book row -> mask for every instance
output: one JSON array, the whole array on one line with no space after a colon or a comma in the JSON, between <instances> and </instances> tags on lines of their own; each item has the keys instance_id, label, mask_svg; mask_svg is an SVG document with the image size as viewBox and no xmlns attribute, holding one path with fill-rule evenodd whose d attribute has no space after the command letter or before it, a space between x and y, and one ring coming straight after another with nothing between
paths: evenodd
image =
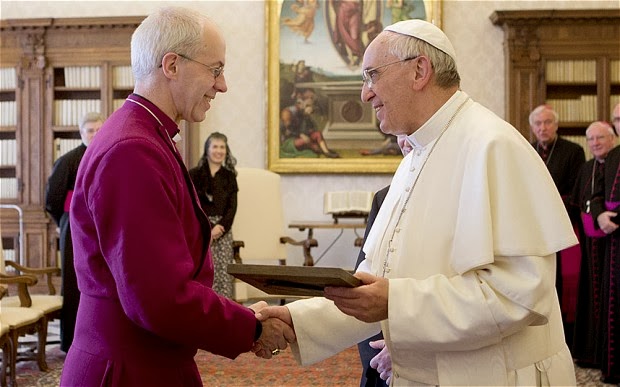
<instances>
[{"instance_id":1,"label":"book row","mask_svg":"<svg viewBox=\"0 0 620 387\"><path fill-rule=\"evenodd\" d=\"M546 82L572 82L577 83L596 82L596 61L592 60L574 60L570 61L548 61L546 64Z\"/></svg>"},{"instance_id":2,"label":"book row","mask_svg":"<svg viewBox=\"0 0 620 387\"><path fill-rule=\"evenodd\" d=\"M582 83L596 83L596 61L592 60L575 60L573 61L548 61L546 64L546 78L547 82L559 82ZM612 60L610 63L610 79L612 83L620 83L620 60Z\"/></svg>"},{"instance_id":3,"label":"book row","mask_svg":"<svg viewBox=\"0 0 620 387\"><path fill-rule=\"evenodd\" d=\"M0 166L12 166L16 165L17 157L17 143L15 139L0 139Z\"/></svg>"},{"instance_id":4,"label":"book row","mask_svg":"<svg viewBox=\"0 0 620 387\"><path fill-rule=\"evenodd\" d=\"M132 71L130 66L116 66L113 70L113 87L118 89L119 88L133 88L135 83Z\"/></svg>"},{"instance_id":5,"label":"book row","mask_svg":"<svg viewBox=\"0 0 620 387\"><path fill-rule=\"evenodd\" d=\"M0 166L15 166L17 163L17 143L15 139L0 139ZM54 150L53 157L54 161L83 143L81 139L72 139L56 138L54 141Z\"/></svg>"},{"instance_id":6,"label":"book row","mask_svg":"<svg viewBox=\"0 0 620 387\"><path fill-rule=\"evenodd\" d=\"M82 139L72 139L56 138L54 141L54 148L53 146L54 152L53 157L54 161L55 161L62 156L73 149L82 144Z\"/></svg>"},{"instance_id":7,"label":"book row","mask_svg":"<svg viewBox=\"0 0 620 387\"><path fill-rule=\"evenodd\" d=\"M101 84L101 68L98 66L70 66L63 69L64 81L63 87L80 89L87 88L100 88ZM112 84L114 88L131 88L134 84L134 78L130 66L114 66L112 73Z\"/></svg>"},{"instance_id":8,"label":"book row","mask_svg":"<svg viewBox=\"0 0 620 387\"><path fill-rule=\"evenodd\" d=\"M0 90L11 90L16 88L16 73L15 68L8 68L0 68Z\"/></svg>"},{"instance_id":9,"label":"book row","mask_svg":"<svg viewBox=\"0 0 620 387\"><path fill-rule=\"evenodd\" d=\"M16 106L17 106L15 101L0 101L0 126L12 126L16 125L17 119L17 111Z\"/></svg>"},{"instance_id":10,"label":"book row","mask_svg":"<svg viewBox=\"0 0 620 387\"><path fill-rule=\"evenodd\" d=\"M68 88L100 88L101 82L100 74L101 72L99 66L82 66L78 67L64 67L64 86Z\"/></svg>"},{"instance_id":11,"label":"book row","mask_svg":"<svg viewBox=\"0 0 620 387\"><path fill-rule=\"evenodd\" d=\"M583 95L579 98L575 99L547 99L547 104L551 105L559 115L560 123L560 127L562 122L591 122L597 119L597 95Z\"/></svg>"},{"instance_id":12,"label":"book row","mask_svg":"<svg viewBox=\"0 0 620 387\"><path fill-rule=\"evenodd\" d=\"M7 177L0 177L0 199L16 199L18 195L18 189L17 178L13 177L5 178Z\"/></svg>"},{"instance_id":13,"label":"book row","mask_svg":"<svg viewBox=\"0 0 620 387\"><path fill-rule=\"evenodd\" d=\"M10 261L17 262L15 259L15 253L16 253L14 249L3 249L3 251L4 259Z\"/></svg>"},{"instance_id":14,"label":"book row","mask_svg":"<svg viewBox=\"0 0 620 387\"><path fill-rule=\"evenodd\" d=\"M68 100L61 99L54 101L54 125L61 126L77 126L80 118L89 112L101 112L101 100L86 99Z\"/></svg>"}]
</instances>

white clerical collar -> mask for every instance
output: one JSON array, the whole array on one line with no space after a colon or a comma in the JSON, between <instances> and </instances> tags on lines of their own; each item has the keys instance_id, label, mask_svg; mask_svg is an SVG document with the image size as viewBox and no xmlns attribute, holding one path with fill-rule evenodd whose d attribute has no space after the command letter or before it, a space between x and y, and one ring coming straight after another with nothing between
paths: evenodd
<instances>
[{"instance_id":1,"label":"white clerical collar","mask_svg":"<svg viewBox=\"0 0 620 387\"><path fill-rule=\"evenodd\" d=\"M446 124L454 115L457 110L469 97L466 93L458 89L449 100L425 123L416 131L407 137L407 141L415 148L422 148L426 146L438 137L445 128Z\"/></svg>"}]
</instances>

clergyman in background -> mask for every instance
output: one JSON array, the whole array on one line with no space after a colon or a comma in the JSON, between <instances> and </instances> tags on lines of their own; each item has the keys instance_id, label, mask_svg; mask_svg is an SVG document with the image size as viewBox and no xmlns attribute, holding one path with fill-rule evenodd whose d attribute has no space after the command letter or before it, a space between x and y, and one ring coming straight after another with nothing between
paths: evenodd
<instances>
[{"instance_id":1,"label":"clergyman in background","mask_svg":"<svg viewBox=\"0 0 620 387\"><path fill-rule=\"evenodd\" d=\"M593 291L599 288L601 300L591 299L594 309L592 318L600 318L601 331L596 334L588 340L579 341L576 354L579 364L585 367L599 367L599 359L603 383L620 384L620 324L617 317L620 313L620 236L618 215L620 211L620 147L617 146L610 151L605 159L602 176L603 182L596 181L596 190L590 201L590 210L592 218L596 221L595 225L604 233L597 245L605 252L597 251L597 258L602 261L602 267L591 271L593 280L599 283L593 283ZM620 104L616 104L612 112L612 121L617 135L620 129ZM586 325L582 330L597 329L590 320L590 326ZM606 127L609 133L610 128L608 124L602 122L598 125ZM597 273L601 273L601 278L595 278ZM592 294L592 298L598 295Z\"/></svg>"},{"instance_id":2,"label":"clergyman in background","mask_svg":"<svg viewBox=\"0 0 620 387\"><path fill-rule=\"evenodd\" d=\"M582 256L580 268L577 305L573 343L571 350L573 357L579 366L585 368L601 368L604 352L610 349L609 343L606 344L607 328L618 324L610 314L614 301L609 298L609 286L615 283L608 256L612 252L611 237L600 228L597 219L605 210L605 181L613 181L617 178L618 160L617 136L611 125L605 122L598 121L589 125L586 131L586 140L593 157L583 165L578 176L573 195L573 202L580 207L582 215L581 233L581 246Z\"/></svg>"},{"instance_id":3,"label":"clergyman in background","mask_svg":"<svg viewBox=\"0 0 620 387\"><path fill-rule=\"evenodd\" d=\"M572 223L574 230L578 233L579 217L579 208L573 205L571 199L578 173L585 162L585 152L581 146L563 138L558 133L559 117L556 111L549 105L544 104L533 109L529 116L530 127L536 139L531 143L546 165L561 196ZM571 345L576 306L578 277L581 255L579 245L557 252L556 288L559 298L567 344Z\"/></svg>"},{"instance_id":4,"label":"clergyman in background","mask_svg":"<svg viewBox=\"0 0 620 387\"><path fill-rule=\"evenodd\" d=\"M69 217L69 211L79 165L88 146L104 122L104 117L98 112L89 112L80 118L78 125L82 143L56 160L47 182L45 198L46 210L58 226L59 230L59 243L62 273L61 286L61 292L63 299L60 321L60 349L67 353L73 341L77 313L80 297L73 260L73 249Z\"/></svg>"}]
</instances>

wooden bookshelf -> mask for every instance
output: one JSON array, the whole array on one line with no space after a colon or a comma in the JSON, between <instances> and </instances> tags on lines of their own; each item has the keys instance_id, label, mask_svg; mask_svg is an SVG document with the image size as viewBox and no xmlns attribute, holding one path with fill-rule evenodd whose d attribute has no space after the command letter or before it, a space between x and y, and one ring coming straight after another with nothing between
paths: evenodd
<instances>
[{"instance_id":1,"label":"wooden bookshelf","mask_svg":"<svg viewBox=\"0 0 620 387\"><path fill-rule=\"evenodd\" d=\"M56 225L45 213L45 187L54 162L59 156L61 145L65 152L73 140L79 140L78 118L88 111L100 111L106 118L120 106L133 89L133 79L130 66L130 44L131 36L144 17L98 17L94 18L57 18L0 20L0 105L1 109L15 110L11 121L0 120L0 146L4 146L12 140L15 148L15 164L0 165L0 179L11 179L15 193L0 198L0 204L19 206L23 212L24 227L23 244L23 258L16 252L16 261L35 267L57 265L57 236ZM2 239L12 246L9 250L19 252L19 223L16 211L0 208L0 227ZM180 126L184 140L177 145L187 165L191 167L197 163L198 135L198 130L190 130L190 125L184 124Z\"/></svg>"},{"instance_id":2,"label":"wooden bookshelf","mask_svg":"<svg viewBox=\"0 0 620 387\"><path fill-rule=\"evenodd\" d=\"M592 9L588 10L537 10L495 11L490 17L491 21L504 30L504 44L506 75L506 117L526 138L533 140L528 121L529 112L539 105L547 102L558 111L560 118L559 134L570 136L585 137L585 130L590 123L597 120L609 121L612 107L620 101L620 25L620 9Z\"/></svg>"}]
</instances>

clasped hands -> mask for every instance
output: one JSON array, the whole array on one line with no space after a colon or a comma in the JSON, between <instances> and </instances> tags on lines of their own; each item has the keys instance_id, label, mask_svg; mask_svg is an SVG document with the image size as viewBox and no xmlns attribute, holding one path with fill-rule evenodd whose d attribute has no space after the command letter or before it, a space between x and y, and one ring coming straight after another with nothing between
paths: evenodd
<instances>
[{"instance_id":1,"label":"clasped hands","mask_svg":"<svg viewBox=\"0 0 620 387\"><path fill-rule=\"evenodd\" d=\"M388 318L388 300L389 284L387 279L359 271L355 276L362 281L363 285L355 288L331 287L325 287L325 297L333 301L340 311L365 322L377 322ZM280 350L286 349L289 343L294 343L296 338L291 314L286 306L269 306L266 302L262 301L249 306L255 313L257 319L261 320L263 327L263 332L251 351L257 356L269 359Z\"/></svg>"},{"instance_id":2,"label":"clasped hands","mask_svg":"<svg viewBox=\"0 0 620 387\"><path fill-rule=\"evenodd\" d=\"M262 324L262 332L259 338L254 345L251 351L258 357L269 359L274 355L287 348L289 343L294 343L296 339L291 317L286 307L282 306L274 306L270 307L264 300L249 306L255 313L256 317ZM271 311L265 312L267 310Z\"/></svg>"},{"instance_id":3,"label":"clasped hands","mask_svg":"<svg viewBox=\"0 0 620 387\"><path fill-rule=\"evenodd\" d=\"M597 217L597 221L601 230L606 234L610 234L617 230L619 226L610 219L618 215L617 212L608 211L604 211Z\"/></svg>"}]
</instances>

